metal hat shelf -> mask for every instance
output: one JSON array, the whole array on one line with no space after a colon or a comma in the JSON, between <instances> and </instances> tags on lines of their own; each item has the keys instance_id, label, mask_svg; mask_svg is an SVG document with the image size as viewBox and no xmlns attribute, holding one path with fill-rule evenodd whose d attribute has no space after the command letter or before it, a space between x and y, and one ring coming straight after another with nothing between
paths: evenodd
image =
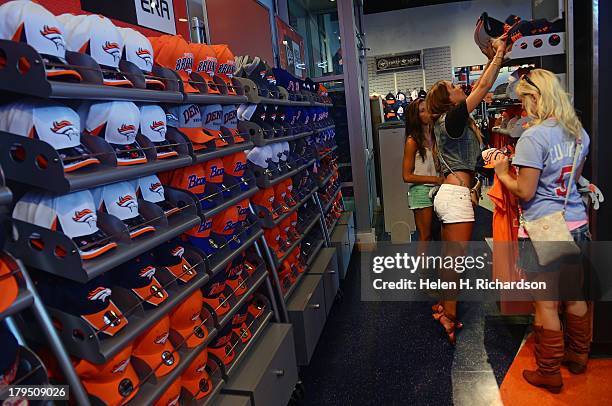
<instances>
[{"instance_id":1,"label":"metal hat shelf","mask_svg":"<svg viewBox=\"0 0 612 406\"><path fill-rule=\"evenodd\" d=\"M291 100L289 92L281 86L277 86L280 98L276 98L264 97L260 95L257 84L248 78L238 77L236 79L241 83L244 93L249 103L256 104L264 104L297 107L332 107L332 104L316 101L316 99L321 100L319 96L311 92L302 92L302 97L308 100Z\"/></svg>"},{"instance_id":2,"label":"metal hat shelf","mask_svg":"<svg viewBox=\"0 0 612 406\"><path fill-rule=\"evenodd\" d=\"M256 181L259 188L265 189L273 186L305 170L309 167L315 163L315 159L311 159L305 164L297 168L282 174L279 176L272 178L264 175L256 176Z\"/></svg>"},{"instance_id":3,"label":"metal hat shelf","mask_svg":"<svg viewBox=\"0 0 612 406\"><path fill-rule=\"evenodd\" d=\"M285 292L283 296L286 303L290 298L292 294L299 285L302 279L309 271L318 254L325 245L325 241L322 239L317 242L317 243L308 257L306 264L306 268L303 272L298 274L296 280Z\"/></svg>"},{"instance_id":4,"label":"metal hat shelf","mask_svg":"<svg viewBox=\"0 0 612 406\"><path fill-rule=\"evenodd\" d=\"M239 121L238 126L239 131L250 135L254 145L260 147L279 142L287 142L299 139L312 135L314 131L303 131L290 135L278 137L265 137L266 131L255 123L248 121ZM295 127L287 127L286 132L294 132Z\"/></svg>"},{"instance_id":5,"label":"metal hat shelf","mask_svg":"<svg viewBox=\"0 0 612 406\"><path fill-rule=\"evenodd\" d=\"M54 81L47 79L44 60L35 49L25 43L6 40L0 40L0 50L6 58L6 64L0 71L0 89L17 95L27 95L44 98L97 100L169 103L178 104L185 103L208 104L239 104L248 101L244 95L185 93L179 76L171 70L154 64L152 74L146 76L164 82L165 90L146 89L145 76L135 65L127 61L120 61L119 69L132 83L135 87L124 87L104 86L102 80L102 70L95 60L87 55L66 50L66 59L68 64L62 67L76 70L84 80L78 83Z\"/></svg>"},{"instance_id":6,"label":"metal hat shelf","mask_svg":"<svg viewBox=\"0 0 612 406\"><path fill-rule=\"evenodd\" d=\"M14 239L8 238L6 244L7 250L23 260L28 266L79 282L86 282L123 263L177 236L201 223L198 206L190 194L178 189L165 187L166 200L182 209L166 218L161 207L147 201L139 200L139 211L142 216L155 227L155 231L146 233L133 240L128 235L126 225L116 217L103 213L98 213L98 226L117 242L117 247L95 258L86 260L82 259L75 243L65 234L19 220L12 220L18 235Z\"/></svg>"},{"instance_id":7,"label":"metal hat shelf","mask_svg":"<svg viewBox=\"0 0 612 406\"><path fill-rule=\"evenodd\" d=\"M312 200L314 194L319 188L315 187L307 193L302 199L293 206L287 212L280 214L277 219L273 219L272 214L267 210L261 210L258 205L252 204L257 207L258 218L263 228L269 229L274 228L280 225L280 223L304 205L307 201Z\"/></svg>"},{"instance_id":8,"label":"metal hat shelf","mask_svg":"<svg viewBox=\"0 0 612 406\"><path fill-rule=\"evenodd\" d=\"M4 385L0 386L0 399L3 399L3 404L9 405L12 404L19 404L23 398L15 397L11 397L9 390L10 388L18 385L22 386L31 385L39 387L43 387L49 385L49 380L48 373L44 364L35 352L26 347L19 345L18 350L18 358L16 367L15 376L10 385Z\"/></svg>"}]
</instances>

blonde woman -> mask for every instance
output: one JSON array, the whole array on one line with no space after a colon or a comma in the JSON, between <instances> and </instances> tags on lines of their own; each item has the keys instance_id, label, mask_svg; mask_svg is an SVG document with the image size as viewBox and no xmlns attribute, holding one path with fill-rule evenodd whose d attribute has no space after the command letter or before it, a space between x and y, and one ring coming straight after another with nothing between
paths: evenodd
<instances>
[{"instance_id":1,"label":"blonde woman","mask_svg":"<svg viewBox=\"0 0 612 406\"><path fill-rule=\"evenodd\" d=\"M535 69L520 79L516 91L525 111L532 120L530 128L525 131L517 143L512 164L518 167L518 178L513 178L509 173L509 162L506 156L495 162L495 170L499 179L519 200L524 221L532 221L563 209L576 150L581 142L582 148L575 170L575 180L580 178L588 151L590 141L578 118L567 94L554 74L543 69ZM537 369L523 371L524 378L532 385L544 388L554 393L559 393L563 385L559 367L564 363L574 375L583 373L586 368L592 332L587 303L583 300L564 301L565 325L562 330L559 314L559 291L569 288L562 283L548 288L556 297L536 297L534 328L536 346L535 350ZM543 267L538 264L534 249L525 230L522 226L519 232L519 264L532 279L558 280L559 270L571 266L574 271L582 272L582 263L579 258L568 258ZM587 211L577 190L576 185L572 185L565 210L565 219L569 230L579 245L590 239ZM565 345L563 329L566 335Z\"/></svg>"}]
</instances>

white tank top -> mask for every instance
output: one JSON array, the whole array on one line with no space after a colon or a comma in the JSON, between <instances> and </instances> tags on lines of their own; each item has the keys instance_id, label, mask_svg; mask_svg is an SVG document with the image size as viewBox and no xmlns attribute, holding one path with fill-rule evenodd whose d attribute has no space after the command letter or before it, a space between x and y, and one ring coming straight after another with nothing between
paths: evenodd
<instances>
[{"instance_id":1,"label":"white tank top","mask_svg":"<svg viewBox=\"0 0 612 406\"><path fill-rule=\"evenodd\" d=\"M414 175L425 176L437 176L437 172L433 155L432 149L427 147L426 148L426 153L424 162L418 150L415 156L414 167Z\"/></svg>"}]
</instances>

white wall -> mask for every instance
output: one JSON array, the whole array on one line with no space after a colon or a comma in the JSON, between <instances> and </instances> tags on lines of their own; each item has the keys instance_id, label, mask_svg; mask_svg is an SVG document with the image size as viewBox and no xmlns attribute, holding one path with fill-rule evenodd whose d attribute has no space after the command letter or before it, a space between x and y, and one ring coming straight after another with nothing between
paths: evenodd
<instances>
[{"instance_id":1,"label":"white wall","mask_svg":"<svg viewBox=\"0 0 612 406\"><path fill-rule=\"evenodd\" d=\"M484 10L491 16L503 21L509 14L515 14L524 18L531 18L531 0L474 0L469 2L453 3L406 9L383 13L369 14L364 16L364 23L366 35L367 45L371 50L368 55L379 55L446 46L451 46L452 63L453 67L467 66L485 63L486 59L474 42L473 35L476 22Z\"/></svg>"}]
</instances>

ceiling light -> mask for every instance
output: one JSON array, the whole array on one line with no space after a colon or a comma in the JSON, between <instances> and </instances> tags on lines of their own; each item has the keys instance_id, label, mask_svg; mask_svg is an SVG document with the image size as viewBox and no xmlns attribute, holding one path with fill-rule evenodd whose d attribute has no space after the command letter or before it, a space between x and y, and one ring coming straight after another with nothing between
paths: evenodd
<instances>
[{"instance_id":1,"label":"ceiling light","mask_svg":"<svg viewBox=\"0 0 612 406\"><path fill-rule=\"evenodd\" d=\"M156 6L156 0L150 0L149 6L152 8L155 8Z\"/></svg>"},{"instance_id":2,"label":"ceiling light","mask_svg":"<svg viewBox=\"0 0 612 406\"><path fill-rule=\"evenodd\" d=\"M178 21L181 22L186 22L189 20L186 18L179 18Z\"/></svg>"}]
</instances>

